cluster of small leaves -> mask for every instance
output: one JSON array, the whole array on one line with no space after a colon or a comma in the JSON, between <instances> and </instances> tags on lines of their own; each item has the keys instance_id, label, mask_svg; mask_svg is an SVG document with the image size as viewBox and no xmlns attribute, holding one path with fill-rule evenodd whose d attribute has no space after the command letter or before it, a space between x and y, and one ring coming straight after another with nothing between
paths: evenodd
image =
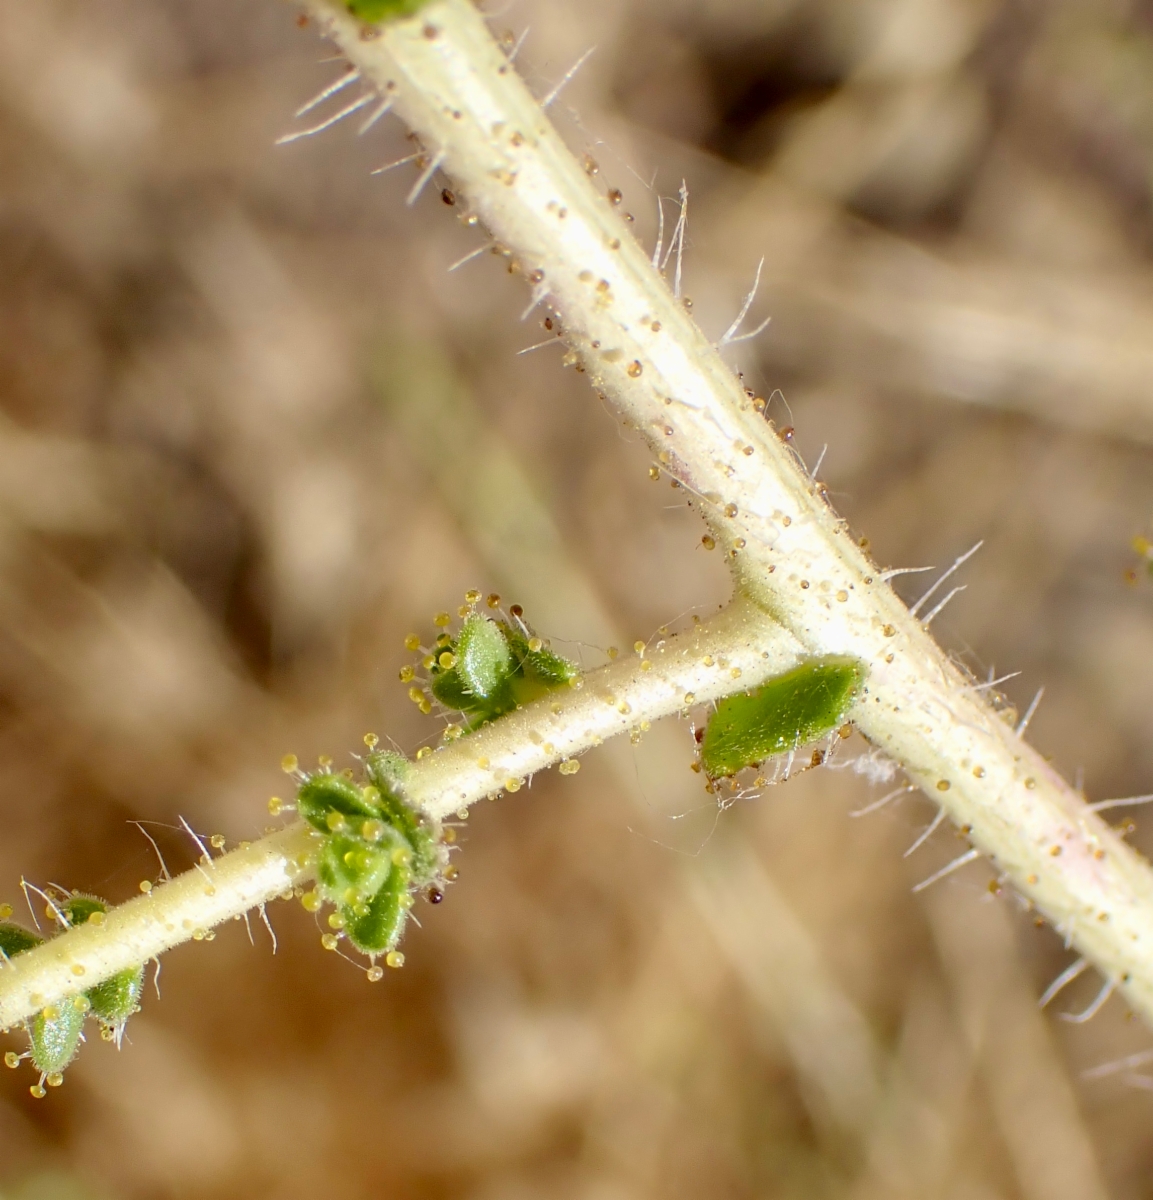
<instances>
[{"instance_id":1,"label":"cluster of small leaves","mask_svg":"<svg viewBox=\"0 0 1153 1200\"><path fill-rule=\"evenodd\" d=\"M424 652L421 665L428 675L428 692L414 683L418 670L411 666L401 669L401 682L411 683L410 696L425 712L431 711L433 701L465 717L464 729L472 730L518 708L559 687L573 684L580 674L576 664L552 651L524 620L521 606L512 604L507 620L503 615L491 617L476 610L481 594L471 590L458 614L464 619L456 637L446 631L451 619L448 613L441 613L434 619L442 631L432 648ZM404 644L411 650L421 649L419 636L411 634ZM487 598L487 607L499 610L500 598L494 594Z\"/></svg>"},{"instance_id":2,"label":"cluster of small leaves","mask_svg":"<svg viewBox=\"0 0 1153 1200\"><path fill-rule=\"evenodd\" d=\"M443 886L452 875L441 824L418 813L401 798L400 791L409 763L401 755L375 750L375 737L368 735L371 752L366 759L363 782L325 769L304 777L297 792L296 807L301 817L316 829L320 840L315 854L317 886L301 898L305 908L315 912L325 903L335 906L327 921L332 931L321 939L326 948L336 949L341 937L373 959L382 954L389 966L401 966L404 958L397 949L410 910L421 891L435 904L443 897ZM369 977L379 979L382 973L373 963Z\"/></svg>"},{"instance_id":3,"label":"cluster of small leaves","mask_svg":"<svg viewBox=\"0 0 1153 1200\"><path fill-rule=\"evenodd\" d=\"M857 659L841 656L827 656L807 661L751 691L719 700L704 732L700 748L701 768L710 780L729 777L774 755L791 752L841 726L864 680L865 668Z\"/></svg>"},{"instance_id":4,"label":"cluster of small leaves","mask_svg":"<svg viewBox=\"0 0 1153 1200\"><path fill-rule=\"evenodd\" d=\"M10 1051L5 1056L6 1065L15 1068L26 1057L40 1073L39 1082L30 1089L37 1098L45 1096L45 1084L56 1087L63 1081L63 1072L78 1052L86 1019L92 1017L99 1022L103 1039L119 1043L127 1020L138 1010L143 986L144 968L140 966L126 969L91 987L41 1010L26 1025L30 1043L29 1051L22 1056ZM90 922L101 923L108 910L108 904L98 897L77 892L49 896L47 914L60 931ZM0 954L10 961L44 942L44 937L13 922L0 920Z\"/></svg>"}]
</instances>

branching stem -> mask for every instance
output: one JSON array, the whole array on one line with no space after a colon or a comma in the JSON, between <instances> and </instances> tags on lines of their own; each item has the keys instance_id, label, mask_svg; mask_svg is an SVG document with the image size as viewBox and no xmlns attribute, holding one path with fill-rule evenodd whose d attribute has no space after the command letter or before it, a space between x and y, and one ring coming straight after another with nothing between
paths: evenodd
<instances>
[{"instance_id":1,"label":"branching stem","mask_svg":"<svg viewBox=\"0 0 1153 1200\"><path fill-rule=\"evenodd\" d=\"M560 139L468 0L433 0L413 18L367 28L331 0L304 0L304 5L360 73L380 91L453 181L455 191L552 307L591 381L648 440L659 463L697 498L718 550L728 557L738 589L789 630L810 654L849 654L869 664L870 680L852 715L861 729L908 772L966 834L1106 977L1118 980L1129 1002L1153 1020L1153 872L1014 731L954 665L890 588L729 368L666 285L619 215Z\"/></svg>"},{"instance_id":2,"label":"branching stem","mask_svg":"<svg viewBox=\"0 0 1153 1200\"><path fill-rule=\"evenodd\" d=\"M739 597L722 616L679 638L586 676L582 688L555 693L417 762L408 788L411 799L438 816L454 811L619 733L691 704L748 688L789 668L802 654L853 656L868 665L869 677L851 716L876 745L895 758L971 840L1144 1015L1153 1020L1153 872L1007 724L938 646L887 584L743 388L549 123L468 0L434 0L412 18L368 28L330 0L303 0L360 74L407 123L435 162L556 315L591 380L648 439L657 462L692 495L733 572ZM311 870L310 834L295 826L202 866L32 951L0 970L0 1026L6 1027L65 996L293 889Z\"/></svg>"},{"instance_id":3,"label":"branching stem","mask_svg":"<svg viewBox=\"0 0 1153 1200\"><path fill-rule=\"evenodd\" d=\"M487 796L514 789L530 774L567 760L617 734L644 728L650 722L760 683L794 666L802 651L795 639L748 602L738 600L712 619L581 676L578 687L564 687L414 762L406 786L406 798L432 816L445 817ZM282 896L312 877L313 832L298 823L216 858L204 860L193 869L108 912L101 924L86 923L52 939L0 967L0 1027L6 1028L73 993L189 940L199 940L214 926Z\"/></svg>"}]
</instances>

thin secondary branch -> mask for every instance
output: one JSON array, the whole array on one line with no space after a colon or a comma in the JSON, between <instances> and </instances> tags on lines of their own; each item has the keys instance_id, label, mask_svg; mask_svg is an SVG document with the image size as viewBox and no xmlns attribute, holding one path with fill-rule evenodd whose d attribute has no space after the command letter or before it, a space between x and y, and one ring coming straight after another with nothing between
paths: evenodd
<instances>
[{"instance_id":1,"label":"thin secondary branch","mask_svg":"<svg viewBox=\"0 0 1153 1200\"><path fill-rule=\"evenodd\" d=\"M852 716L865 733L898 761L964 832L1108 978L1118 979L1130 1003L1153 1019L1153 873L972 687L889 586L743 389L742 384L669 290L610 202L601 195L507 61L470 0L433 0L413 18L371 28L328 0L303 0L366 81L375 85L454 181L454 189L551 305L592 381L647 438L659 463L697 497L718 548L729 558L738 588L789 629L809 652L853 654L870 665L870 681Z\"/></svg>"},{"instance_id":2,"label":"thin secondary branch","mask_svg":"<svg viewBox=\"0 0 1153 1200\"><path fill-rule=\"evenodd\" d=\"M406 799L438 819L503 790L515 791L527 777L556 763L575 762L576 755L620 733L646 728L651 721L756 685L794 666L803 652L794 637L770 621L750 602L738 600L712 619L581 676L575 686L560 689L414 762L405 786ZM0 1027L7 1028L44 1007L187 941L200 939L214 926L274 899L290 895L296 886L312 877L314 834L302 822L202 864L107 913L101 924L85 923L8 962L0 971Z\"/></svg>"}]
</instances>

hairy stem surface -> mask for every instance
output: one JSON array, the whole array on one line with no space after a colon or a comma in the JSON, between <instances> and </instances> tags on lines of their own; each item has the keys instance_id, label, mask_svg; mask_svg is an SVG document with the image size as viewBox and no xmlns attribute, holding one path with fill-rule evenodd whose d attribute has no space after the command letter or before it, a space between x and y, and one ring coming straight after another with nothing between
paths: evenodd
<instances>
[{"instance_id":1,"label":"hairy stem surface","mask_svg":"<svg viewBox=\"0 0 1153 1200\"><path fill-rule=\"evenodd\" d=\"M796 664L803 651L795 638L746 601L738 600L712 619L580 677L576 687L564 687L414 762L406 779L405 799L434 817L444 817L503 790L515 790L530 774L567 760L617 734L644 728L648 722L759 684ZM122 970L140 964L181 943L202 938L211 927L288 894L312 876L315 834L301 822L202 864L107 913L99 926L89 921L9 961L0 971L0 1028L5 1028Z\"/></svg>"},{"instance_id":2,"label":"hairy stem surface","mask_svg":"<svg viewBox=\"0 0 1153 1200\"><path fill-rule=\"evenodd\" d=\"M647 438L661 467L697 497L718 549L729 557L738 588L814 653L855 655L869 665L871 679L852 715L865 734L896 759L987 857L1151 1020L1153 1016L1153 873L977 692L885 582L794 456L752 404L739 381L672 293L617 213L562 142L468 0L435 0L410 19L368 28L330 0L304 0L304 6L417 135L431 164L441 165L472 212L510 253L540 302L554 310L591 380Z\"/></svg>"}]
</instances>

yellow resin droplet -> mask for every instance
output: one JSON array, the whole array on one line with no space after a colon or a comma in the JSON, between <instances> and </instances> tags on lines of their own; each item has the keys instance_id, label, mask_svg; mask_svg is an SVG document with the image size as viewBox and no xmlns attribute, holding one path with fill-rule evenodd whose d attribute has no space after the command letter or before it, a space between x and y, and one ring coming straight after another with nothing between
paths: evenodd
<instances>
[{"instance_id":1,"label":"yellow resin droplet","mask_svg":"<svg viewBox=\"0 0 1153 1200\"><path fill-rule=\"evenodd\" d=\"M4 1054L4 1062L7 1067L11 1069L15 1069L19 1067L21 1059L19 1055L10 1050Z\"/></svg>"},{"instance_id":2,"label":"yellow resin droplet","mask_svg":"<svg viewBox=\"0 0 1153 1200\"><path fill-rule=\"evenodd\" d=\"M226 839L224 835L220 834L215 834L210 837L209 843L213 849L223 849L226 844Z\"/></svg>"},{"instance_id":3,"label":"yellow resin droplet","mask_svg":"<svg viewBox=\"0 0 1153 1200\"><path fill-rule=\"evenodd\" d=\"M522 781L517 778L511 778L505 782L505 787L508 792L513 793L519 791L522 785Z\"/></svg>"},{"instance_id":4,"label":"yellow resin droplet","mask_svg":"<svg viewBox=\"0 0 1153 1200\"><path fill-rule=\"evenodd\" d=\"M379 742L379 737L375 733L369 732L363 736L363 743L370 750L375 749Z\"/></svg>"},{"instance_id":5,"label":"yellow resin droplet","mask_svg":"<svg viewBox=\"0 0 1153 1200\"><path fill-rule=\"evenodd\" d=\"M0 920L6 920L12 916L14 910L11 904L5 903L0 905Z\"/></svg>"},{"instance_id":6,"label":"yellow resin droplet","mask_svg":"<svg viewBox=\"0 0 1153 1200\"><path fill-rule=\"evenodd\" d=\"M420 638L416 633L411 633L404 638L404 649L411 651L417 651L420 647Z\"/></svg>"},{"instance_id":7,"label":"yellow resin droplet","mask_svg":"<svg viewBox=\"0 0 1153 1200\"><path fill-rule=\"evenodd\" d=\"M492 593L487 596L486 601L487 606L491 609L495 609L498 608L501 602L500 594Z\"/></svg>"},{"instance_id":8,"label":"yellow resin droplet","mask_svg":"<svg viewBox=\"0 0 1153 1200\"><path fill-rule=\"evenodd\" d=\"M298 759L296 755L292 754L286 754L281 761L281 767L284 772L289 773L295 772L298 768Z\"/></svg>"},{"instance_id":9,"label":"yellow resin droplet","mask_svg":"<svg viewBox=\"0 0 1153 1200\"><path fill-rule=\"evenodd\" d=\"M339 938L334 934L331 933L322 935L320 940L323 948L330 951L335 951L338 945Z\"/></svg>"},{"instance_id":10,"label":"yellow resin droplet","mask_svg":"<svg viewBox=\"0 0 1153 1200\"><path fill-rule=\"evenodd\" d=\"M318 758L318 764L323 770L331 767L333 763L332 757L328 755L320 755Z\"/></svg>"},{"instance_id":11,"label":"yellow resin droplet","mask_svg":"<svg viewBox=\"0 0 1153 1200\"><path fill-rule=\"evenodd\" d=\"M434 752L431 747L426 746L421 748L416 752L416 757L418 760L426 758Z\"/></svg>"},{"instance_id":12,"label":"yellow resin droplet","mask_svg":"<svg viewBox=\"0 0 1153 1200\"><path fill-rule=\"evenodd\" d=\"M410 665L405 665L399 670L398 677L402 683L411 683L415 677L415 669Z\"/></svg>"},{"instance_id":13,"label":"yellow resin droplet","mask_svg":"<svg viewBox=\"0 0 1153 1200\"><path fill-rule=\"evenodd\" d=\"M685 705L692 705L695 701L696 698L694 693L690 691L684 694L683 701Z\"/></svg>"},{"instance_id":14,"label":"yellow resin droplet","mask_svg":"<svg viewBox=\"0 0 1153 1200\"><path fill-rule=\"evenodd\" d=\"M443 628L448 626L451 622L451 615L447 612L439 612L434 618L434 624L438 627Z\"/></svg>"},{"instance_id":15,"label":"yellow resin droplet","mask_svg":"<svg viewBox=\"0 0 1153 1200\"><path fill-rule=\"evenodd\" d=\"M344 918L337 912L333 912L328 916L327 920L328 926L334 930L340 930L344 928L345 924Z\"/></svg>"},{"instance_id":16,"label":"yellow resin droplet","mask_svg":"<svg viewBox=\"0 0 1153 1200\"><path fill-rule=\"evenodd\" d=\"M46 1076L46 1083L51 1087L60 1087L65 1079L61 1072L55 1072Z\"/></svg>"},{"instance_id":17,"label":"yellow resin droplet","mask_svg":"<svg viewBox=\"0 0 1153 1200\"><path fill-rule=\"evenodd\" d=\"M45 1097L46 1091L44 1087L39 1084L35 1084L30 1087L29 1091L34 1098L41 1099Z\"/></svg>"},{"instance_id":18,"label":"yellow resin droplet","mask_svg":"<svg viewBox=\"0 0 1153 1200\"><path fill-rule=\"evenodd\" d=\"M476 589L471 589L465 593L465 599L468 604L476 604L481 599L481 592Z\"/></svg>"},{"instance_id":19,"label":"yellow resin droplet","mask_svg":"<svg viewBox=\"0 0 1153 1200\"><path fill-rule=\"evenodd\" d=\"M564 775L571 775L577 773L580 768L580 764L578 760L572 759L561 761L558 767L559 772Z\"/></svg>"},{"instance_id":20,"label":"yellow resin droplet","mask_svg":"<svg viewBox=\"0 0 1153 1200\"><path fill-rule=\"evenodd\" d=\"M301 897L301 904L304 909L309 912L315 912L319 910L321 906L321 899L318 893L314 890L310 890Z\"/></svg>"},{"instance_id":21,"label":"yellow resin droplet","mask_svg":"<svg viewBox=\"0 0 1153 1200\"><path fill-rule=\"evenodd\" d=\"M139 889L142 893L147 894L151 892L153 885L150 880L142 880L139 885Z\"/></svg>"},{"instance_id":22,"label":"yellow resin droplet","mask_svg":"<svg viewBox=\"0 0 1153 1200\"><path fill-rule=\"evenodd\" d=\"M645 642L638 640L634 642L633 647L634 651L638 656L643 654L646 648Z\"/></svg>"},{"instance_id":23,"label":"yellow resin droplet","mask_svg":"<svg viewBox=\"0 0 1153 1200\"><path fill-rule=\"evenodd\" d=\"M267 808L270 815L277 816L283 811L283 802L280 797L274 796L268 800Z\"/></svg>"},{"instance_id":24,"label":"yellow resin droplet","mask_svg":"<svg viewBox=\"0 0 1153 1200\"><path fill-rule=\"evenodd\" d=\"M543 648L543 640L540 638L535 636L530 638L528 644L529 650L535 653L539 651Z\"/></svg>"},{"instance_id":25,"label":"yellow resin droplet","mask_svg":"<svg viewBox=\"0 0 1153 1200\"><path fill-rule=\"evenodd\" d=\"M619 653L618 647L613 646L609 646L606 652L609 659L614 660L618 657Z\"/></svg>"},{"instance_id":26,"label":"yellow resin droplet","mask_svg":"<svg viewBox=\"0 0 1153 1200\"><path fill-rule=\"evenodd\" d=\"M77 963L72 965L70 969L72 974L77 977L82 976L86 973L86 968L81 964Z\"/></svg>"},{"instance_id":27,"label":"yellow resin droplet","mask_svg":"<svg viewBox=\"0 0 1153 1200\"><path fill-rule=\"evenodd\" d=\"M445 670L449 670L455 665L456 659L454 654L450 651L444 651L439 656L437 660L441 668Z\"/></svg>"},{"instance_id":28,"label":"yellow resin droplet","mask_svg":"<svg viewBox=\"0 0 1153 1200\"><path fill-rule=\"evenodd\" d=\"M383 978L384 970L379 965L374 965L366 971L366 977L369 982L378 982Z\"/></svg>"},{"instance_id":29,"label":"yellow resin droplet","mask_svg":"<svg viewBox=\"0 0 1153 1200\"><path fill-rule=\"evenodd\" d=\"M399 968L403 966L405 961L405 957L403 953L396 950L388 951L385 957L385 961L388 967L393 968Z\"/></svg>"},{"instance_id":30,"label":"yellow resin droplet","mask_svg":"<svg viewBox=\"0 0 1153 1200\"><path fill-rule=\"evenodd\" d=\"M369 819L362 824L361 831L361 836L367 841L375 843L380 841L384 835L386 827L383 821L376 819Z\"/></svg>"},{"instance_id":31,"label":"yellow resin droplet","mask_svg":"<svg viewBox=\"0 0 1153 1200\"><path fill-rule=\"evenodd\" d=\"M341 832L347 828L347 820L344 814L336 811L330 811L326 816L325 820L328 827L332 832Z\"/></svg>"},{"instance_id":32,"label":"yellow resin droplet","mask_svg":"<svg viewBox=\"0 0 1153 1200\"><path fill-rule=\"evenodd\" d=\"M391 853L391 859L394 864L402 866L408 864L411 860L411 852L406 848L402 847L398 847Z\"/></svg>"}]
</instances>

